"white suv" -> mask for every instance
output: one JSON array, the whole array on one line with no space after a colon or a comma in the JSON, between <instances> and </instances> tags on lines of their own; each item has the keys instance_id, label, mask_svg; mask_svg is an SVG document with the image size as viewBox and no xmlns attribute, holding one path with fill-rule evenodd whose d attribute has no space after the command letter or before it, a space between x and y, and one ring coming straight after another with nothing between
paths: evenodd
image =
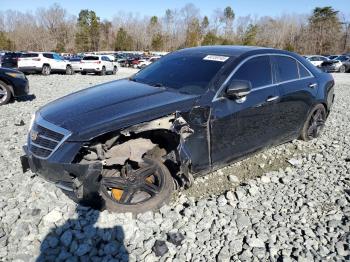
<instances>
[{"instance_id":1,"label":"white suv","mask_svg":"<svg viewBox=\"0 0 350 262\"><path fill-rule=\"evenodd\" d=\"M104 55L87 55L89 56L84 56L82 60L81 61L81 74L86 75L84 74L91 73L97 73L100 75L104 75L108 73L116 74L117 70L117 66L114 62L110 60L108 56Z\"/></svg>"},{"instance_id":2,"label":"white suv","mask_svg":"<svg viewBox=\"0 0 350 262\"><path fill-rule=\"evenodd\" d=\"M28 53L24 53L19 57L18 62L18 70L26 73L31 73L40 72L44 75L48 75L54 72L60 73L64 73L70 75L74 73L71 64L56 53L48 52L32 52Z\"/></svg>"}]
</instances>

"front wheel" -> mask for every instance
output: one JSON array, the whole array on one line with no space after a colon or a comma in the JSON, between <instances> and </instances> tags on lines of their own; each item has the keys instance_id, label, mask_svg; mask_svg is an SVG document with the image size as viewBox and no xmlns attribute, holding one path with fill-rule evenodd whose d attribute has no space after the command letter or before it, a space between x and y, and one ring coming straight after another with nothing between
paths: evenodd
<instances>
[{"instance_id":1,"label":"front wheel","mask_svg":"<svg viewBox=\"0 0 350 262\"><path fill-rule=\"evenodd\" d=\"M137 167L126 164L120 172L116 172L112 170L104 170L100 184L100 194L105 201L105 205L108 210L114 212L130 212L136 214L159 208L169 199L174 188L173 179L167 167L161 162L155 159L145 158L143 163L139 164Z\"/></svg>"},{"instance_id":2,"label":"front wheel","mask_svg":"<svg viewBox=\"0 0 350 262\"><path fill-rule=\"evenodd\" d=\"M324 127L326 119L326 115L327 116L325 107L321 104L317 104L311 111L308 116L305 122L302 130L300 136L301 140L308 141L318 137L321 133Z\"/></svg>"},{"instance_id":3,"label":"front wheel","mask_svg":"<svg viewBox=\"0 0 350 262\"><path fill-rule=\"evenodd\" d=\"M114 67L112 73L114 75L116 75L117 71L117 67Z\"/></svg>"},{"instance_id":4,"label":"front wheel","mask_svg":"<svg viewBox=\"0 0 350 262\"><path fill-rule=\"evenodd\" d=\"M6 84L1 81L0 82L0 106L6 104L10 101L11 97L11 92L9 88Z\"/></svg>"}]
</instances>

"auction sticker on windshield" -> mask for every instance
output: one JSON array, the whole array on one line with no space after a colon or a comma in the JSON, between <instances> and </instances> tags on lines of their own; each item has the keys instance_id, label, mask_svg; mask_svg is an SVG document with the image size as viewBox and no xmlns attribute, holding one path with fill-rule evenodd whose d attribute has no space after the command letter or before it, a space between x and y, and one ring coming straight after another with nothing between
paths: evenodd
<instances>
[{"instance_id":1,"label":"auction sticker on windshield","mask_svg":"<svg viewBox=\"0 0 350 262\"><path fill-rule=\"evenodd\" d=\"M208 55L204 57L203 60L216 61L220 62L224 62L230 57L225 56L209 55Z\"/></svg>"}]
</instances>

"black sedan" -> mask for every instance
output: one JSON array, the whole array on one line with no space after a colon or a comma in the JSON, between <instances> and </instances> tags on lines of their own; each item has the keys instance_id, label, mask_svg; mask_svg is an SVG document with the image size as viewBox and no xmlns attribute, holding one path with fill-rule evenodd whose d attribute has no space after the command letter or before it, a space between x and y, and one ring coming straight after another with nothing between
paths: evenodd
<instances>
[{"instance_id":1,"label":"black sedan","mask_svg":"<svg viewBox=\"0 0 350 262\"><path fill-rule=\"evenodd\" d=\"M170 196L174 188L191 186L193 179L263 149L299 138L307 141L319 137L332 106L334 95L334 81L331 75L323 72L295 53L273 49L252 47L225 46L191 48L177 51L165 56L128 79L111 82L77 92L50 103L36 112L21 161L24 171L29 169L55 184L76 201L119 212L130 212L137 213L160 207Z\"/></svg>"},{"instance_id":2,"label":"black sedan","mask_svg":"<svg viewBox=\"0 0 350 262\"><path fill-rule=\"evenodd\" d=\"M29 94L29 84L28 80L24 74L22 72L15 70L7 68L0 68L0 106L8 103L11 99L12 98L16 98L26 96Z\"/></svg>"}]
</instances>

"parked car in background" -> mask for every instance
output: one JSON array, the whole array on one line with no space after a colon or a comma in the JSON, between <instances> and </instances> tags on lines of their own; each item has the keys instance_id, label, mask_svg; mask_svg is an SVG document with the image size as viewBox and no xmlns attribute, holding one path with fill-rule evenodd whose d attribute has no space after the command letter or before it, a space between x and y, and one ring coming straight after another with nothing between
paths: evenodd
<instances>
[{"instance_id":1,"label":"parked car in background","mask_svg":"<svg viewBox=\"0 0 350 262\"><path fill-rule=\"evenodd\" d=\"M337 72L344 73L349 71L349 66L350 56L342 55L338 56L337 55L334 59L326 61L323 62L320 67L323 71L328 72Z\"/></svg>"},{"instance_id":2,"label":"parked car in background","mask_svg":"<svg viewBox=\"0 0 350 262\"><path fill-rule=\"evenodd\" d=\"M117 60L114 55L104 55L107 56L110 60L111 62L112 60L114 67L115 65L118 72L119 62L118 64Z\"/></svg>"},{"instance_id":3,"label":"parked car in background","mask_svg":"<svg viewBox=\"0 0 350 262\"><path fill-rule=\"evenodd\" d=\"M170 198L175 184L181 187L191 186L193 178L202 176L266 148L300 138L306 141L317 138L321 133L332 106L334 95L334 81L332 76L319 70L295 53L268 48L229 46L206 46L175 51L128 78L103 84L73 93L41 107L34 117L21 160L23 171L30 169L60 188L75 201L106 208L111 211L139 213L158 208Z\"/></svg>"},{"instance_id":4,"label":"parked car in background","mask_svg":"<svg viewBox=\"0 0 350 262\"><path fill-rule=\"evenodd\" d=\"M304 56L307 60L311 62L311 64L312 64L317 67L320 67L321 65L324 61L328 61L330 59L324 56L316 55L312 55L314 56Z\"/></svg>"},{"instance_id":5,"label":"parked car in background","mask_svg":"<svg viewBox=\"0 0 350 262\"><path fill-rule=\"evenodd\" d=\"M74 72L80 72L81 70L81 62L82 58L80 57L72 57L69 59L69 63L71 64L73 71Z\"/></svg>"},{"instance_id":6,"label":"parked car in background","mask_svg":"<svg viewBox=\"0 0 350 262\"><path fill-rule=\"evenodd\" d=\"M340 55L331 55L327 56L328 59L332 60L339 56Z\"/></svg>"},{"instance_id":7,"label":"parked car in background","mask_svg":"<svg viewBox=\"0 0 350 262\"><path fill-rule=\"evenodd\" d=\"M27 53L23 53L18 60L18 70L27 73L40 73L43 75L49 75L52 73L63 73L69 75L73 74L73 70L72 66L69 61L64 60L63 58L56 53L50 52L29 52Z\"/></svg>"},{"instance_id":8,"label":"parked car in background","mask_svg":"<svg viewBox=\"0 0 350 262\"><path fill-rule=\"evenodd\" d=\"M25 75L21 72L13 69L5 68L0 68L0 105L3 105L7 103L12 99L10 98L17 98L23 96L25 96L29 94L29 84L28 80Z\"/></svg>"},{"instance_id":9,"label":"parked car in background","mask_svg":"<svg viewBox=\"0 0 350 262\"><path fill-rule=\"evenodd\" d=\"M2 56L1 61L1 67L12 68L17 68L18 64L18 59L21 55L21 53L19 52L7 52Z\"/></svg>"},{"instance_id":10,"label":"parked car in background","mask_svg":"<svg viewBox=\"0 0 350 262\"><path fill-rule=\"evenodd\" d=\"M93 73L101 75L104 75L108 73L116 74L117 70L117 66L105 55L87 55L89 56L84 56L82 60L81 61L81 74L85 75L85 74L89 73Z\"/></svg>"},{"instance_id":11,"label":"parked car in background","mask_svg":"<svg viewBox=\"0 0 350 262\"><path fill-rule=\"evenodd\" d=\"M139 60L139 64L138 64L137 68L141 69L146 67L147 66L160 59L160 57L159 56L155 56L153 57L142 59Z\"/></svg>"}]
</instances>

